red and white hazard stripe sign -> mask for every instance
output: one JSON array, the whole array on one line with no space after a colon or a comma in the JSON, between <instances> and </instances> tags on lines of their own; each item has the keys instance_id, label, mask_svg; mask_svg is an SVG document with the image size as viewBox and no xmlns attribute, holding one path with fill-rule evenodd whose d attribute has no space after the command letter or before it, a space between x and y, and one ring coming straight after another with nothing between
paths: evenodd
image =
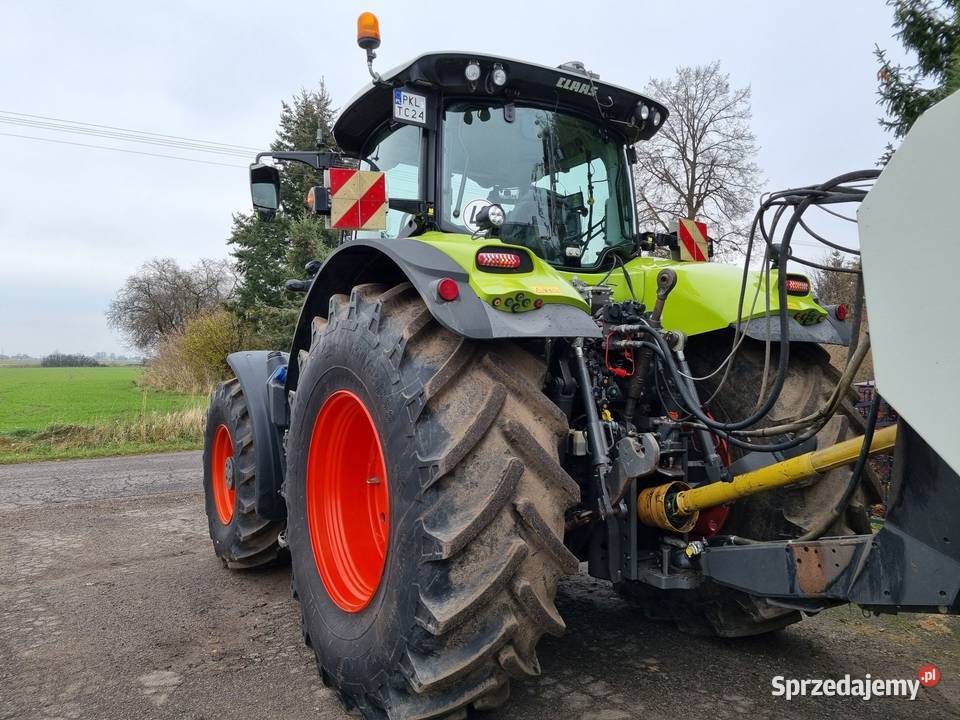
<instances>
[{"instance_id":1,"label":"red and white hazard stripe sign","mask_svg":"<svg viewBox=\"0 0 960 720\"><path fill-rule=\"evenodd\" d=\"M681 260L703 262L708 261L707 224L690 219L678 219L678 235Z\"/></svg>"},{"instance_id":2,"label":"red and white hazard stripe sign","mask_svg":"<svg viewBox=\"0 0 960 720\"><path fill-rule=\"evenodd\" d=\"M345 168L332 168L326 171L325 183L330 192L331 204L331 226L336 229L386 229L387 202L384 172L362 171Z\"/></svg>"}]
</instances>

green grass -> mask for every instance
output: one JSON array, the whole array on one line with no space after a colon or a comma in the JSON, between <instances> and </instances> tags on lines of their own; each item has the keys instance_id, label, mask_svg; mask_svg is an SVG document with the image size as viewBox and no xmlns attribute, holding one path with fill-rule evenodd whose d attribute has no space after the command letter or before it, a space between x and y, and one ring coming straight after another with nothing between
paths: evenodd
<instances>
[{"instance_id":1,"label":"green grass","mask_svg":"<svg viewBox=\"0 0 960 720\"><path fill-rule=\"evenodd\" d=\"M133 365L95 368L74 368L0 367L0 463L127 454L166 450L188 449L200 446L202 421L199 409L205 405L205 396L164 392L140 387L137 383L144 369Z\"/></svg>"},{"instance_id":2,"label":"green grass","mask_svg":"<svg viewBox=\"0 0 960 720\"><path fill-rule=\"evenodd\" d=\"M72 459L88 459L193 450L197 450L203 447L202 439L141 442L119 442L80 447L65 447L40 441L25 443L7 443L4 437L0 435L0 465Z\"/></svg>"},{"instance_id":3,"label":"green grass","mask_svg":"<svg viewBox=\"0 0 960 720\"><path fill-rule=\"evenodd\" d=\"M91 368L0 368L0 434L15 434L44 429L53 424L92 425L123 418L132 419L146 412L169 412L202 406L205 402L204 396L182 395L141 388L136 384L144 369L136 366Z\"/></svg>"}]
</instances>

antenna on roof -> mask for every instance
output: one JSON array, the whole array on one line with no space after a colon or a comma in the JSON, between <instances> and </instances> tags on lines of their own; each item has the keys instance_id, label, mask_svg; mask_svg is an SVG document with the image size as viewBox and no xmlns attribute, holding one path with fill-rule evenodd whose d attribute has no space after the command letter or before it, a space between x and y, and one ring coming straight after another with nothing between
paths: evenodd
<instances>
[{"instance_id":1,"label":"antenna on roof","mask_svg":"<svg viewBox=\"0 0 960 720\"><path fill-rule=\"evenodd\" d=\"M587 69L582 61L572 60L563 63L557 67L558 69L583 75L595 79L599 79L600 77L598 73L591 72Z\"/></svg>"}]
</instances>

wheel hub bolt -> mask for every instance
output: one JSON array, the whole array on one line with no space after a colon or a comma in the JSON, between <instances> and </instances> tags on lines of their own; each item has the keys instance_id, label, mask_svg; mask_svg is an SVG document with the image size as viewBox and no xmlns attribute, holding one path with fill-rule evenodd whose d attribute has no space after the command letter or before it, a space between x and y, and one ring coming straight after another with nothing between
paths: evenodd
<instances>
[{"instance_id":1,"label":"wheel hub bolt","mask_svg":"<svg viewBox=\"0 0 960 720\"><path fill-rule=\"evenodd\" d=\"M234 464L233 457L229 457L225 460L224 467L224 472L227 488L233 490L235 485L234 476Z\"/></svg>"}]
</instances>

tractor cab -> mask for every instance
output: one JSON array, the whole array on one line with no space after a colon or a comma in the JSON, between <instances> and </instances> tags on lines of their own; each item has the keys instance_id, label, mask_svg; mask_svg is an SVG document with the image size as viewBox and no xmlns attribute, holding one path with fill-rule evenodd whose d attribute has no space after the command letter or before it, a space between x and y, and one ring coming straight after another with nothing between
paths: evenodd
<instances>
[{"instance_id":1,"label":"tractor cab","mask_svg":"<svg viewBox=\"0 0 960 720\"><path fill-rule=\"evenodd\" d=\"M362 170L385 172L390 205L383 228L358 231L360 237L394 238L414 235L427 229L472 236L499 237L503 243L523 246L553 265L567 267L597 266L602 250L612 247L634 248L636 229L630 166L632 144L653 136L668 115L664 106L631 91L605 83L577 62L552 68L479 53L445 52L426 54L381 76L374 72L374 83L346 105L333 130L338 146L345 155L358 159Z\"/></svg>"},{"instance_id":2,"label":"tractor cab","mask_svg":"<svg viewBox=\"0 0 960 720\"><path fill-rule=\"evenodd\" d=\"M326 173L326 182L313 190L307 202L314 213L329 215L331 228L356 232L356 238L368 240L403 239L429 231L494 239L525 248L549 264L561 268L599 268L608 249L620 249L627 257L639 247L630 167L634 144L658 132L669 114L662 105L639 94L602 81L577 61L553 68L492 55L459 51L428 53L382 75L372 69L380 39L375 17L365 13L358 24L358 44L365 50L373 83L345 106L333 128L338 153L264 152L250 169L254 206L263 214L271 215L279 206L279 172L274 165L260 165L261 158L304 162Z\"/></svg>"}]
</instances>

